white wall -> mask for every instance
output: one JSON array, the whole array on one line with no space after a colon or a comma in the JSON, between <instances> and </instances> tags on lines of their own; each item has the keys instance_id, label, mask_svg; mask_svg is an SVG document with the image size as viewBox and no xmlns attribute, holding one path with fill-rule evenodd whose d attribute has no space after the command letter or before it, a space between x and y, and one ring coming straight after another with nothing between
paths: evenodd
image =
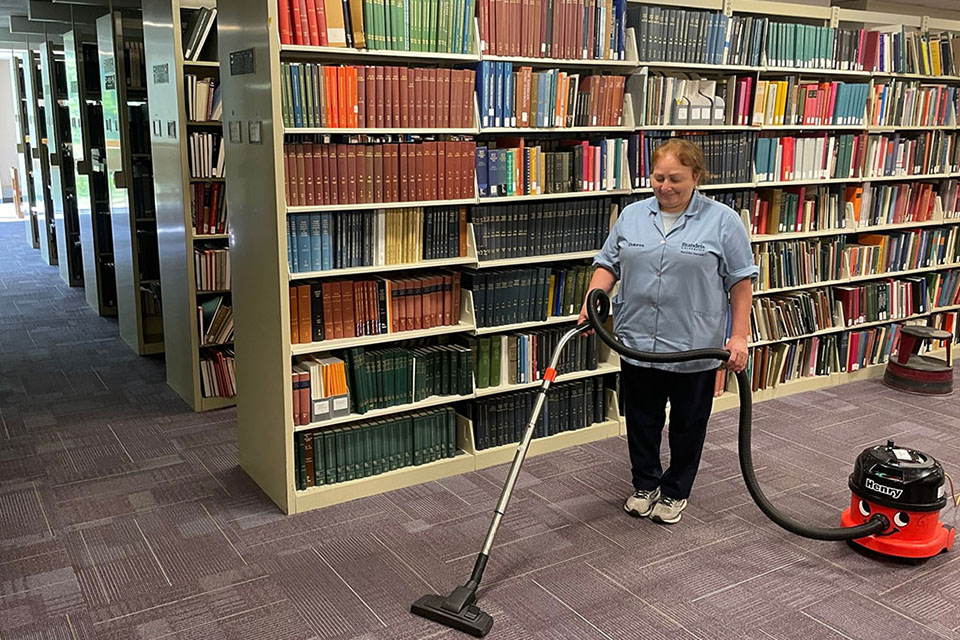
<instances>
[{"instance_id":1,"label":"white wall","mask_svg":"<svg viewBox=\"0 0 960 640\"><path fill-rule=\"evenodd\" d=\"M10 76L9 53L5 52L0 57L0 184L4 201L12 201L12 191L10 173L10 167L17 167L18 163L16 147L17 143L16 121L14 114L14 106L13 87Z\"/></svg>"}]
</instances>

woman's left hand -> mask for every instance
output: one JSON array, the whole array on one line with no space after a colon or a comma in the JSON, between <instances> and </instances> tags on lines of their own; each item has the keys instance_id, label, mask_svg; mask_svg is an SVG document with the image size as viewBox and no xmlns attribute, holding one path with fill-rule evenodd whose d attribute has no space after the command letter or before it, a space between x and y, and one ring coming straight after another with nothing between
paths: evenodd
<instances>
[{"instance_id":1,"label":"woman's left hand","mask_svg":"<svg viewBox=\"0 0 960 640\"><path fill-rule=\"evenodd\" d=\"M740 372L746 368L748 357L746 337L741 336L732 336L727 342L724 348L730 352L731 356L724 366L729 369L735 372Z\"/></svg>"}]
</instances>

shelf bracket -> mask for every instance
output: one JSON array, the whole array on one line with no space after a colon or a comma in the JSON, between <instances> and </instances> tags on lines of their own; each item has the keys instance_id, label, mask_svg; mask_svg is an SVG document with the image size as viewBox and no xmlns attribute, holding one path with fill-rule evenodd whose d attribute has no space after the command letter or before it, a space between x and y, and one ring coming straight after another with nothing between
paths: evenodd
<instances>
[{"instance_id":1,"label":"shelf bracket","mask_svg":"<svg viewBox=\"0 0 960 640\"><path fill-rule=\"evenodd\" d=\"M730 17L733 15L734 8L733 7L733 0L723 0L723 4L722 11L723 15Z\"/></svg>"},{"instance_id":2,"label":"shelf bracket","mask_svg":"<svg viewBox=\"0 0 960 640\"><path fill-rule=\"evenodd\" d=\"M921 16L920 28L921 32L927 32L929 29L929 24L930 18L928 14Z\"/></svg>"},{"instance_id":3,"label":"shelf bracket","mask_svg":"<svg viewBox=\"0 0 960 640\"><path fill-rule=\"evenodd\" d=\"M835 5L830 7L830 11L829 26L830 27L835 29L839 27L840 15L840 7Z\"/></svg>"}]
</instances>

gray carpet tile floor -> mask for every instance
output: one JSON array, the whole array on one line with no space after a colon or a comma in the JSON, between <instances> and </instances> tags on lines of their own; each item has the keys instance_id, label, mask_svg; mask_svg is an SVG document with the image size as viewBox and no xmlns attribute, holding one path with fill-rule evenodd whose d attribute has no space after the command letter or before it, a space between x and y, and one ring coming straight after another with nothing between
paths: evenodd
<instances>
[{"instance_id":1,"label":"gray carpet tile floor","mask_svg":"<svg viewBox=\"0 0 960 640\"><path fill-rule=\"evenodd\" d=\"M424 592L446 592L467 578L506 473L505 465L295 516L283 516L238 467L234 409L194 415L165 384L162 358L138 358L118 339L116 321L99 318L85 305L81 289L69 289L24 241L21 223L0 223L0 639L268 639L272 640L456 638L460 635L408 614L409 603ZM800 540L766 521L749 499L738 470L735 411L712 417L701 470L683 521L669 528L626 516L620 506L630 489L625 440L614 438L527 460L495 546L481 592L481 606L495 617L492 639L789 639L960 638L960 549L915 566L869 560L842 544ZM920 398L896 393L872 380L784 398L755 407L756 470L769 495L788 513L821 525L836 524L849 496L846 479L861 448L890 438L936 455L960 480L960 404L956 398ZM942 515L955 525L957 510Z\"/></svg>"}]
</instances>

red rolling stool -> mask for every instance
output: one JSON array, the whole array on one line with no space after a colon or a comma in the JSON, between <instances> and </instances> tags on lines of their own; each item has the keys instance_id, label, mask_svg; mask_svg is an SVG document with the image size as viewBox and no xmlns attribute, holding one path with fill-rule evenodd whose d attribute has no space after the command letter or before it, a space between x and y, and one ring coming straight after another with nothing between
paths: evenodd
<instances>
[{"instance_id":1,"label":"red rolling stool","mask_svg":"<svg viewBox=\"0 0 960 640\"><path fill-rule=\"evenodd\" d=\"M948 331L927 326L915 325L903 325L900 329L899 347L895 356L889 359L884 374L883 383L890 388L923 395L945 395L953 392L952 334ZM946 360L918 354L925 340L942 340L946 342Z\"/></svg>"}]
</instances>

